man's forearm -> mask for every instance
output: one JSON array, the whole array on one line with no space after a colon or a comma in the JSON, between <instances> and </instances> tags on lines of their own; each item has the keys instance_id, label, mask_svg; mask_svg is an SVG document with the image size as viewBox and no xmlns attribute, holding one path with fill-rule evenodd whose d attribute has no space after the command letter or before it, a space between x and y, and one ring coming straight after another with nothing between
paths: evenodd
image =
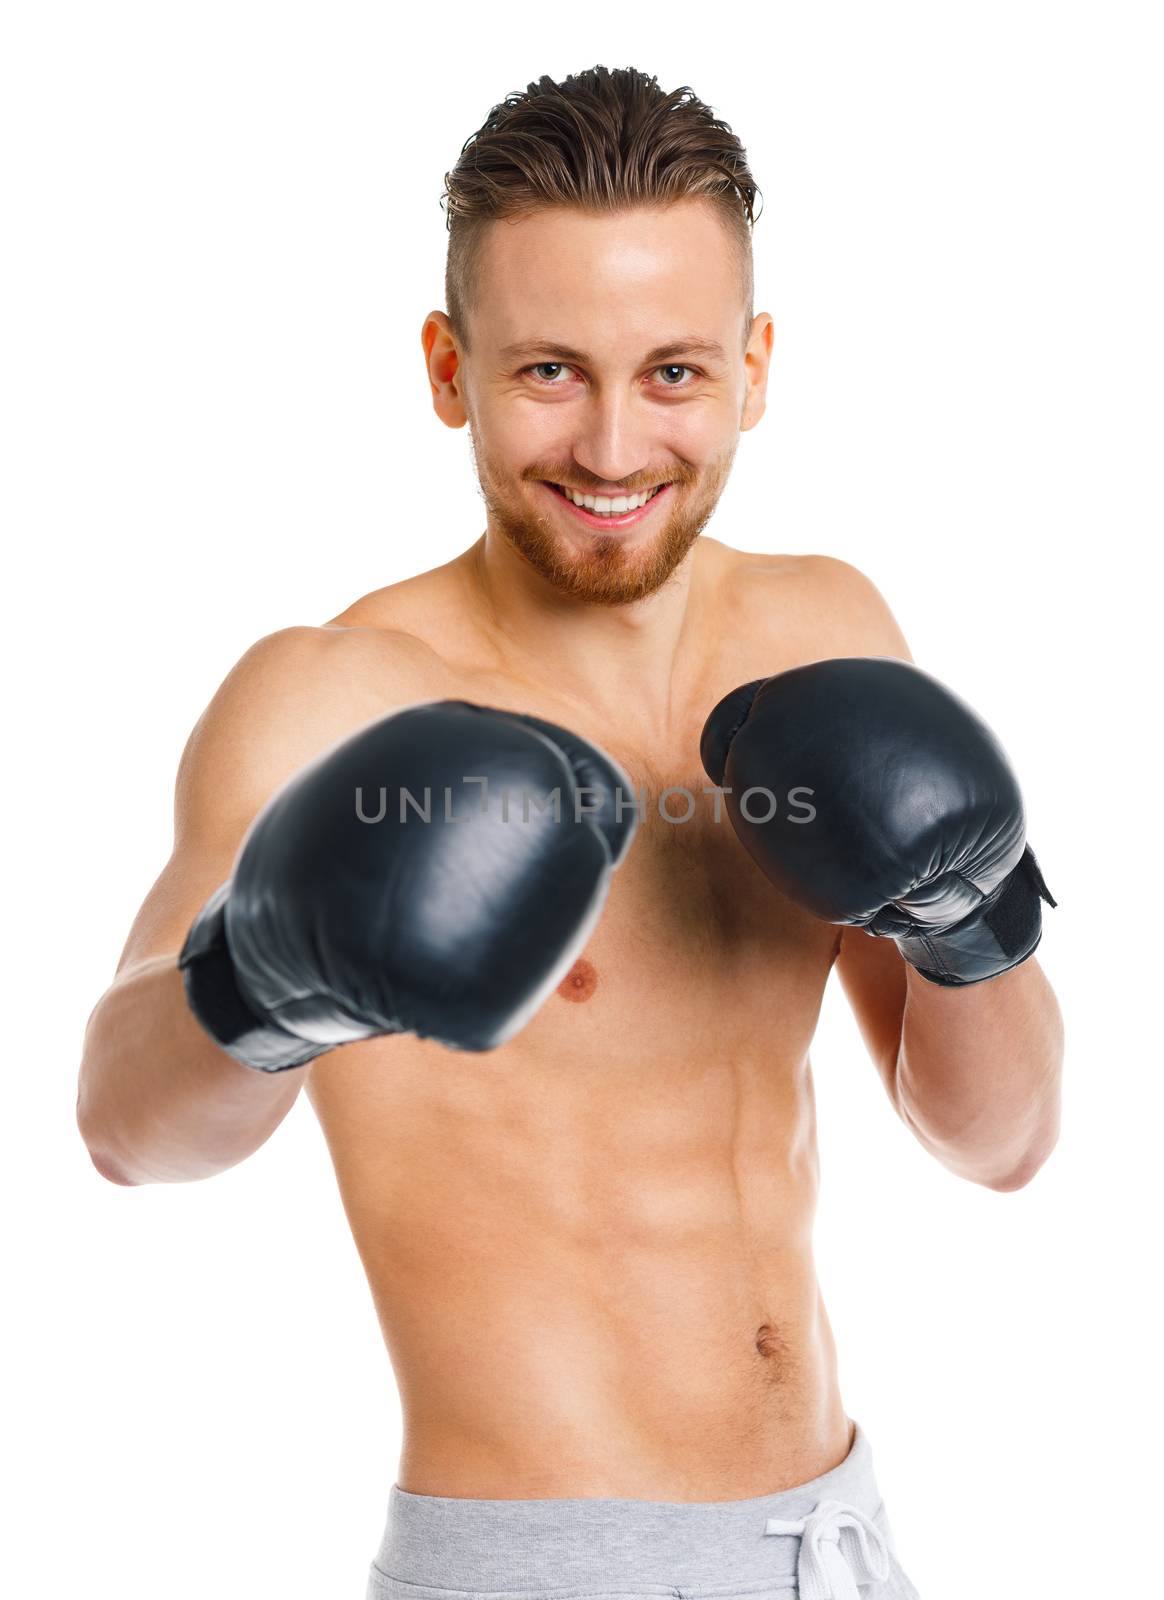
<instances>
[{"instance_id":1,"label":"man's forearm","mask_svg":"<svg viewBox=\"0 0 1164 1600\"><path fill-rule=\"evenodd\" d=\"M907 966L907 988L896 1080L899 1111L923 1142L952 1172L1001 1191L1021 1187L1045 1161L1058 1138L1063 1035L1060 1012L1053 991L1034 958L990 980L960 988L934 985Z\"/></svg>"},{"instance_id":2,"label":"man's forearm","mask_svg":"<svg viewBox=\"0 0 1164 1600\"><path fill-rule=\"evenodd\" d=\"M189 1010L175 956L147 960L118 978L96 1006L88 1025L79 1082L77 1121L83 1139L101 1173L119 1183L176 1182L205 1178L240 1162L266 1141L290 1109L309 1069L305 1066L277 1073L258 1072L237 1063L208 1038Z\"/></svg>"}]
</instances>

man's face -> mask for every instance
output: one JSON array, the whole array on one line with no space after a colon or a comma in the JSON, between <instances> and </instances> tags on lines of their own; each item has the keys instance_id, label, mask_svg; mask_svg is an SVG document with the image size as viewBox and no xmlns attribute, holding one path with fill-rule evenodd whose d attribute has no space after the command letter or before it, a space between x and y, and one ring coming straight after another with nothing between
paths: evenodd
<instances>
[{"instance_id":1,"label":"man's face","mask_svg":"<svg viewBox=\"0 0 1164 1600\"><path fill-rule=\"evenodd\" d=\"M741 281L731 240L711 205L698 200L601 216L560 208L492 225L485 237L479 267L479 300L471 315L472 351L460 370L476 465L491 524L558 591L592 603L624 604L655 592L682 561L710 517L726 482L742 427L751 427L762 412L771 319L756 318L745 359ZM650 492L648 503L609 515L609 502ZM599 499L594 508L579 508L562 491Z\"/></svg>"}]
</instances>

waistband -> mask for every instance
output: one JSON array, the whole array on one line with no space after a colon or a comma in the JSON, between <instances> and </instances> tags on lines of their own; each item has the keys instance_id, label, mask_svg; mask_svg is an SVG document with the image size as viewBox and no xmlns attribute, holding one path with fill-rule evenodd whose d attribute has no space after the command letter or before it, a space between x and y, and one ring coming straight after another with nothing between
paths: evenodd
<instances>
[{"instance_id":1,"label":"waistband","mask_svg":"<svg viewBox=\"0 0 1164 1600\"><path fill-rule=\"evenodd\" d=\"M871 1445L856 1422L850 1453L835 1468L799 1486L750 1499L709 1502L673 1502L609 1499L489 1500L419 1495L392 1486L384 1535L373 1568L390 1580L446 1590L486 1591L495 1600L531 1590L593 1594L655 1586L672 1596L680 1586L712 1586L717 1595L748 1586L804 1583L808 1563L825 1573L841 1560L860 1582L886 1577L891 1539L874 1475Z\"/></svg>"}]
</instances>

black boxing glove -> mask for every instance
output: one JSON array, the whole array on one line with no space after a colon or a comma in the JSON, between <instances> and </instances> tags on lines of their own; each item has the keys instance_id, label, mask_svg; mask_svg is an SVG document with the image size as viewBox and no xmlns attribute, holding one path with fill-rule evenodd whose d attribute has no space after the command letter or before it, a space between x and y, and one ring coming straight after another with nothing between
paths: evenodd
<instances>
[{"instance_id":1,"label":"black boxing glove","mask_svg":"<svg viewBox=\"0 0 1164 1600\"><path fill-rule=\"evenodd\" d=\"M852 925L895 940L905 959L931 982L949 986L973 984L1012 968L1033 954L1041 936L1041 901L1055 905L1026 840L1022 800L1014 774L997 739L968 706L928 674L896 658L827 659L747 684L729 694L713 710L702 733L701 760L711 780L725 789L725 803L741 843L785 895L827 922Z\"/></svg>"},{"instance_id":2,"label":"black boxing glove","mask_svg":"<svg viewBox=\"0 0 1164 1600\"><path fill-rule=\"evenodd\" d=\"M179 958L189 1006L222 1049L247 1066L271 1072L299 1066L341 1043L404 1031L463 1050L489 1050L516 1034L562 978L592 930L636 824L630 779L604 752L566 730L535 718L452 700L411 707L376 721L305 766L262 809L243 839L231 879L210 898L192 926Z\"/></svg>"}]
</instances>

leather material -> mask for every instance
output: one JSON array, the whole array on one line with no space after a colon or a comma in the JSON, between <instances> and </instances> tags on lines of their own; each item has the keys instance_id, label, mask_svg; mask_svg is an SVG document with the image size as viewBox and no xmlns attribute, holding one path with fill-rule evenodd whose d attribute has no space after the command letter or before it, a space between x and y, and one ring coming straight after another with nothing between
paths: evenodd
<instances>
[{"instance_id":1,"label":"leather material","mask_svg":"<svg viewBox=\"0 0 1164 1600\"><path fill-rule=\"evenodd\" d=\"M491 1050L519 1031L565 975L598 919L614 868L625 854L636 826L631 779L597 747L552 723L458 701L441 701L408 708L377 721L323 754L289 781L259 814L243 841L231 880L214 894L195 921L179 959L191 1008L218 1043L245 1065L281 1071L351 1040L404 1031L464 1050Z\"/></svg>"},{"instance_id":2,"label":"leather material","mask_svg":"<svg viewBox=\"0 0 1164 1600\"><path fill-rule=\"evenodd\" d=\"M893 657L827 659L744 685L721 700L706 722L700 752L709 778L726 789L725 807L744 846L780 891L824 920L896 939L905 959L932 981L950 985L978 982L1033 954L1041 933L1040 899L1053 903L1026 843L1022 799L1013 771L996 737L968 706L930 675Z\"/></svg>"}]
</instances>

